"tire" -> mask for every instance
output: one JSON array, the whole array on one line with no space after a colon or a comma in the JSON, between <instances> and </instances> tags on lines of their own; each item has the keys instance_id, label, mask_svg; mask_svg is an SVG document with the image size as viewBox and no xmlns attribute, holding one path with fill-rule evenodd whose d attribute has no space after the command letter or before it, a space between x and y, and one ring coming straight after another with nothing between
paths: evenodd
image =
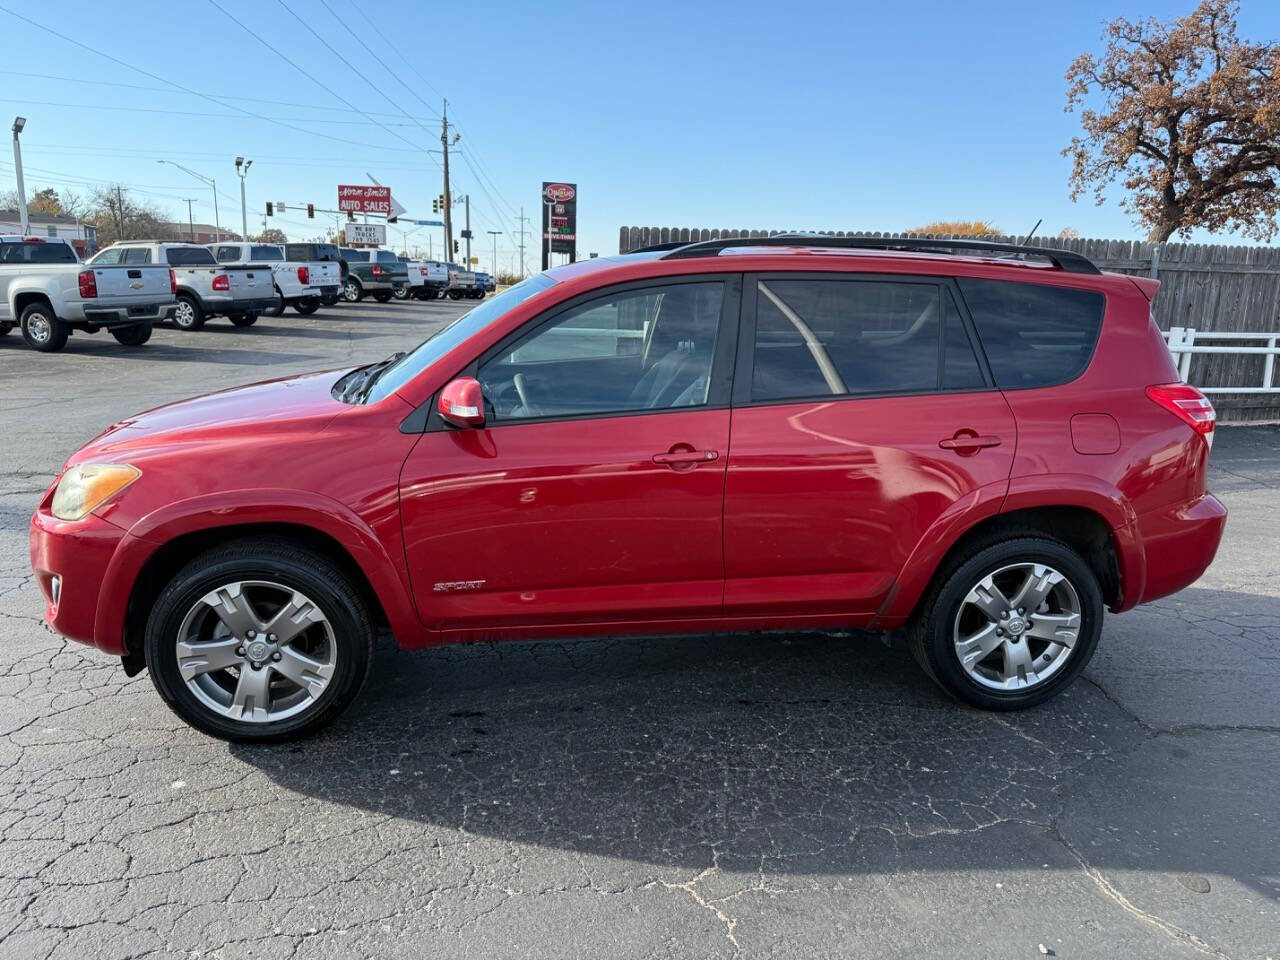
<instances>
[{"instance_id":1,"label":"tire","mask_svg":"<svg viewBox=\"0 0 1280 960\"><path fill-rule=\"evenodd\" d=\"M19 323L23 338L28 345L39 352L57 352L65 346L69 335L69 327L58 319L48 304L37 302L28 305L21 313Z\"/></svg>"},{"instance_id":2,"label":"tire","mask_svg":"<svg viewBox=\"0 0 1280 960\"><path fill-rule=\"evenodd\" d=\"M403 287L394 290L392 296L399 301L404 301L410 299L410 293L408 288Z\"/></svg>"},{"instance_id":3,"label":"tire","mask_svg":"<svg viewBox=\"0 0 1280 960\"><path fill-rule=\"evenodd\" d=\"M1031 532L1024 536L979 545L939 573L910 629L910 648L919 665L942 688L964 702L980 708L1001 711L1022 709L1046 702L1071 684L1090 661L1100 636L1104 603L1097 577L1080 555L1066 544ZM1053 573L1062 578L1047 591L1045 602L1021 613L996 598L1017 601L1020 587L1051 582ZM1054 643L1045 636L1070 637L1070 615L1077 616L1071 644ZM959 646L967 646L968 667L962 662Z\"/></svg>"},{"instance_id":4,"label":"tire","mask_svg":"<svg viewBox=\"0 0 1280 960\"><path fill-rule=\"evenodd\" d=\"M386 291L378 291L373 296L376 301L380 303L387 303L392 299L393 293Z\"/></svg>"},{"instance_id":5,"label":"tire","mask_svg":"<svg viewBox=\"0 0 1280 960\"><path fill-rule=\"evenodd\" d=\"M173 323L178 329L188 332L198 331L204 326L206 318L199 304L194 298L187 295L179 294L177 298L177 306L173 318Z\"/></svg>"},{"instance_id":6,"label":"tire","mask_svg":"<svg viewBox=\"0 0 1280 960\"><path fill-rule=\"evenodd\" d=\"M321 305L327 307L331 307L339 303L342 298L341 294L323 297L319 300Z\"/></svg>"},{"instance_id":7,"label":"tire","mask_svg":"<svg viewBox=\"0 0 1280 960\"><path fill-rule=\"evenodd\" d=\"M375 634L369 612L358 590L328 558L287 540L263 537L234 541L200 554L174 576L151 607L144 635L144 655L154 685L169 707L190 725L213 736L237 742L277 742L305 736L332 722L356 698L368 675ZM248 633L249 624L265 628L281 602L296 604L291 620L300 609L313 612L295 637L278 644ZM255 677L261 677L260 701L236 697L239 690L251 694ZM179 645L185 639L189 664L185 678L179 663ZM218 610L233 614L234 629L219 615ZM290 672L304 680L306 687L288 680ZM218 607L205 601L218 593ZM211 662L225 665L210 670Z\"/></svg>"},{"instance_id":8,"label":"tire","mask_svg":"<svg viewBox=\"0 0 1280 960\"><path fill-rule=\"evenodd\" d=\"M14 328L13 324L5 323L0 323L0 336L4 336L10 333Z\"/></svg>"},{"instance_id":9,"label":"tire","mask_svg":"<svg viewBox=\"0 0 1280 960\"><path fill-rule=\"evenodd\" d=\"M318 310L321 304L316 298L306 298L297 302L293 305L294 309L298 314L306 316L313 314Z\"/></svg>"},{"instance_id":10,"label":"tire","mask_svg":"<svg viewBox=\"0 0 1280 960\"><path fill-rule=\"evenodd\" d=\"M251 326L256 322L259 317L258 313L251 312L245 313L230 314L228 318L234 326L243 328Z\"/></svg>"},{"instance_id":11,"label":"tire","mask_svg":"<svg viewBox=\"0 0 1280 960\"><path fill-rule=\"evenodd\" d=\"M343 291L343 296L347 303L359 303L364 297L364 290L358 279L353 278L349 278L344 282Z\"/></svg>"},{"instance_id":12,"label":"tire","mask_svg":"<svg viewBox=\"0 0 1280 960\"><path fill-rule=\"evenodd\" d=\"M453 300L456 301L460 299L462 295L460 291L454 290L448 292L448 297Z\"/></svg>"},{"instance_id":13,"label":"tire","mask_svg":"<svg viewBox=\"0 0 1280 960\"><path fill-rule=\"evenodd\" d=\"M286 306L283 294L277 291L277 301L276 305L263 311L265 315L273 317L279 317L283 315Z\"/></svg>"},{"instance_id":14,"label":"tire","mask_svg":"<svg viewBox=\"0 0 1280 960\"><path fill-rule=\"evenodd\" d=\"M151 337L153 330L152 323L144 323L131 326L111 328L110 332L117 342L126 346L140 346L148 342Z\"/></svg>"}]
</instances>

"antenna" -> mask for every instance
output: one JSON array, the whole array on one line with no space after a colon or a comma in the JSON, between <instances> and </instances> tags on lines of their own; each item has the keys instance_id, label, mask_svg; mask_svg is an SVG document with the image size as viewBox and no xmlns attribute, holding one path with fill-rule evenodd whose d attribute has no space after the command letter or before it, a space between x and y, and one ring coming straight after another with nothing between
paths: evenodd
<instances>
[{"instance_id":1,"label":"antenna","mask_svg":"<svg viewBox=\"0 0 1280 960\"><path fill-rule=\"evenodd\" d=\"M1027 245L1034 234L1041 224L1043 218L1039 218L1033 227L1021 243L1021 245Z\"/></svg>"}]
</instances>

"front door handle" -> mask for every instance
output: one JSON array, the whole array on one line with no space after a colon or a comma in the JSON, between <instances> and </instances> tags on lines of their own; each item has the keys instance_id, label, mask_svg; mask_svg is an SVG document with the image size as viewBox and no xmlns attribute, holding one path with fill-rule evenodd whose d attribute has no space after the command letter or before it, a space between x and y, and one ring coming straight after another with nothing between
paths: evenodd
<instances>
[{"instance_id":1,"label":"front door handle","mask_svg":"<svg viewBox=\"0 0 1280 960\"><path fill-rule=\"evenodd\" d=\"M674 469L689 469L700 464L717 460L719 455L716 450L693 450L684 445L679 445L670 451L653 455L652 462L659 465L666 465Z\"/></svg>"},{"instance_id":2,"label":"front door handle","mask_svg":"<svg viewBox=\"0 0 1280 960\"><path fill-rule=\"evenodd\" d=\"M938 444L941 449L954 450L961 453L975 453L982 448L998 446L1002 442L1000 437L992 435L979 435L971 431L962 430L957 432L953 437L940 440Z\"/></svg>"}]
</instances>

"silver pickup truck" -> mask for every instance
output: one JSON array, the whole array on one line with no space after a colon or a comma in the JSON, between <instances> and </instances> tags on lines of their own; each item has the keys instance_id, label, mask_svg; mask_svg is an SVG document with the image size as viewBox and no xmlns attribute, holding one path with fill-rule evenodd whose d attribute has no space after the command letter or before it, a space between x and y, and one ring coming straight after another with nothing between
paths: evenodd
<instances>
[{"instance_id":1,"label":"silver pickup truck","mask_svg":"<svg viewBox=\"0 0 1280 960\"><path fill-rule=\"evenodd\" d=\"M42 353L61 350L73 330L93 333L106 328L121 345L140 346L150 338L153 324L173 315L176 308L174 274L168 267L124 264L93 266L83 265L71 244L64 239L27 236L0 236L0 336L19 328L26 343Z\"/></svg>"},{"instance_id":2,"label":"silver pickup truck","mask_svg":"<svg viewBox=\"0 0 1280 960\"><path fill-rule=\"evenodd\" d=\"M226 315L235 326L246 327L255 323L260 313L278 304L270 264L219 265L211 251L205 247L188 243L157 241L124 241L106 248L90 261L90 265L122 263L128 265L152 263L166 265L175 273L176 303L173 321L180 330L193 331L200 329L211 316Z\"/></svg>"}]
</instances>

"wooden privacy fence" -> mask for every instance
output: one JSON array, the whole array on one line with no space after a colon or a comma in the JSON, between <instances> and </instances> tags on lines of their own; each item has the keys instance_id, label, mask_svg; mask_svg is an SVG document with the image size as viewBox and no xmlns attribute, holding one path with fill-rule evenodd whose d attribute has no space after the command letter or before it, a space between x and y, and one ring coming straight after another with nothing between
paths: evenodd
<instances>
[{"instance_id":1,"label":"wooden privacy fence","mask_svg":"<svg viewBox=\"0 0 1280 960\"><path fill-rule=\"evenodd\" d=\"M1162 283L1153 308L1158 325L1166 333L1175 328L1194 328L1201 337L1211 332L1268 335L1280 333L1280 247L1169 243L1081 238L1034 237L1031 246L1053 247L1083 254L1104 270L1154 278ZM1275 387L1275 379L1263 382L1265 373L1277 374L1264 355L1251 353L1196 353L1183 366L1188 382L1214 389L1214 402L1223 418L1234 422L1280 418L1280 394L1259 392L1257 387ZM771 230L634 227L620 229L619 252L626 253L649 245L679 241L693 242L730 237L761 237L796 231ZM932 235L854 231L825 231L826 235L884 238L919 237ZM1019 236L994 236L983 239L1012 243L1023 242ZM1231 394L1230 386L1254 388L1249 393Z\"/></svg>"}]
</instances>

